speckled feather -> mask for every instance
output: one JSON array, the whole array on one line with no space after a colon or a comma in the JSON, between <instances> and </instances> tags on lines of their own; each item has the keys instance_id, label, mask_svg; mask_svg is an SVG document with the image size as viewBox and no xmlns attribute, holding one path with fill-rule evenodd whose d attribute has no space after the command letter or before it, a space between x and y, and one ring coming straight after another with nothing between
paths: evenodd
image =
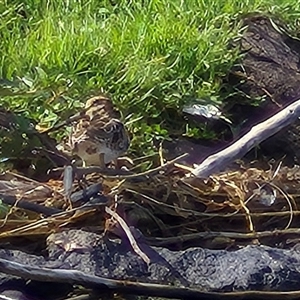
<instances>
[{"instance_id":1,"label":"speckled feather","mask_svg":"<svg viewBox=\"0 0 300 300\"><path fill-rule=\"evenodd\" d=\"M129 146L129 138L124 126L120 120L120 116L119 112L115 110L111 101L109 98L102 96L98 96L92 98L87 101L80 119L74 124L70 139L70 143L73 153L79 156L83 160L85 165L99 165L100 161L100 154L104 155L104 163L107 164L121 155L126 152Z\"/></svg>"}]
</instances>

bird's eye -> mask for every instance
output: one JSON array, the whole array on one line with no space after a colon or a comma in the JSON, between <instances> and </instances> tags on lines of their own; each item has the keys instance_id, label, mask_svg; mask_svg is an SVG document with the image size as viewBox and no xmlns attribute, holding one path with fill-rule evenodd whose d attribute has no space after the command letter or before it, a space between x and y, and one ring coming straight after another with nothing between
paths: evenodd
<instances>
[{"instance_id":1,"label":"bird's eye","mask_svg":"<svg viewBox=\"0 0 300 300\"><path fill-rule=\"evenodd\" d=\"M110 125L104 127L104 131L107 133L111 133L114 129L114 126Z\"/></svg>"},{"instance_id":2,"label":"bird's eye","mask_svg":"<svg viewBox=\"0 0 300 300\"><path fill-rule=\"evenodd\" d=\"M122 141L120 141L118 145L120 149L126 148L125 147L125 143Z\"/></svg>"}]
</instances>

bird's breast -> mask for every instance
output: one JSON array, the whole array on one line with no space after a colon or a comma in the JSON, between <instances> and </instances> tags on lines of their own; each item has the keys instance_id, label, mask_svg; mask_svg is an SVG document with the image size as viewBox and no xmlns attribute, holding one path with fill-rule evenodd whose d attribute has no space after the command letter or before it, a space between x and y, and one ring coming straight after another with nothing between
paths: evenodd
<instances>
[{"instance_id":1,"label":"bird's breast","mask_svg":"<svg viewBox=\"0 0 300 300\"><path fill-rule=\"evenodd\" d=\"M89 141L83 141L78 143L77 143L76 147L73 149L75 149L74 154L78 155L84 162L85 160L86 165L99 165L100 163L100 154L104 154L104 160L105 164L107 164L116 159L124 152L117 149L113 149L104 143L102 144L96 144Z\"/></svg>"}]
</instances>

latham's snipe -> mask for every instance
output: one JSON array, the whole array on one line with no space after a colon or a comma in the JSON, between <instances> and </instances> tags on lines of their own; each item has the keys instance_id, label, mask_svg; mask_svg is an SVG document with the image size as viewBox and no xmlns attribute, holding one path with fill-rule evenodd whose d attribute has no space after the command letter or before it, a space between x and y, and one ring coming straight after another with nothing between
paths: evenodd
<instances>
[{"instance_id":1,"label":"latham's snipe","mask_svg":"<svg viewBox=\"0 0 300 300\"><path fill-rule=\"evenodd\" d=\"M126 152L130 144L129 137L124 125L120 120L120 113L114 109L111 99L105 96L97 96L87 100L85 107L78 120L73 126L69 141L73 155L79 156L83 162L83 166L91 166L91 165L103 167L112 161L116 161L117 158Z\"/></svg>"}]
</instances>

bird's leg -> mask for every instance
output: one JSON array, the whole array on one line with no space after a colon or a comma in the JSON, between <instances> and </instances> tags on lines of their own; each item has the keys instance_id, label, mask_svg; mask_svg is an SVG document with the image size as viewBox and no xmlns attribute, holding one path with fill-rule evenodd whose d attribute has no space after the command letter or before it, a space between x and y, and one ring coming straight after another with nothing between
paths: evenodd
<instances>
[{"instance_id":1,"label":"bird's leg","mask_svg":"<svg viewBox=\"0 0 300 300\"><path fill-rule=\"evenodd\" d=\"M121 166L118 159L117 158L113 160L113 164L114 164L116 170L121 168Z\"/></svg>"},{"instance_id":2,"label":"bird's leg","mask_svg":"<svg viewBox=\"0 0 300 300\"><path fill-rule=\"evenodd\" d=\"M83 174L78 171L79 170L75 168L75 173L77 174L78 184L82 190L85 187L81 184L83 183L86 186L88 186L88 183L86 179L86 175ZM82 167L85 168L87 167L87 164L85 160L83 158L82 161Z\"/></svg>"},{"instance_id":3,"label":"bird's leg","mask_svg":"<svg viewBox=\"0 0 300 300\"><path fill-rule=\"evenodd\" d=\"M99 162L100 168L105 169L106 167L104 157L104 153L100 153L99 156Z\"/></svg>"},{"instance_id":4,"label":"bird's leg","mask_svg":"<svg viewBox=\"0 0 300 300\"><path fill-rule=\"evenodd\" d=\"M82 166L83 168L87 167L87 165L85 160L82 160Z\"/></svg>"}]
</instances>

